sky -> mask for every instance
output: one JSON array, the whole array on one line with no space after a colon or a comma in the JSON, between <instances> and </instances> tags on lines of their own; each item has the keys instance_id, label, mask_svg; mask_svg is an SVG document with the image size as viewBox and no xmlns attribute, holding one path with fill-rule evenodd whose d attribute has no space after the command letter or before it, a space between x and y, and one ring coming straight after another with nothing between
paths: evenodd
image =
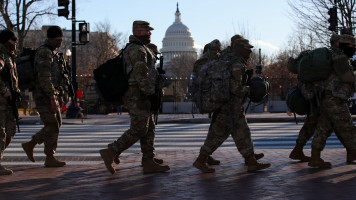
<instances>
[{"instance_id":1,"label":"sky","mask_svg":"<svg viewBox=\"0 0 356 200\"><path fill-rule=\"evenodd\" d=\"M132 22L136 20L143 20L148 21L155 30L152 31L152 42L156 44L159 48L162 48L162 41L169 26L173 24L178 3L182 21L190 30L195 43L196 47L202 47L206 44L215 39L222 41L229 41L234 34L242 34L257 48L261 48L262 52L269 55L274 54L287 45L288 37L293 31L295 24L288 15L290 9L286 0L150 0L76 0L76 19L89 22L91 31L95 31L95 24L102 22L108 22L111 26L111 32L120 32L126 35L127 39L132 32ZM58 17L53 21L44 23L56 24L71 31L71 21L67 20L63 17ZM71 3L69 6L71 12Z\"/></svg>"}]
</instances>

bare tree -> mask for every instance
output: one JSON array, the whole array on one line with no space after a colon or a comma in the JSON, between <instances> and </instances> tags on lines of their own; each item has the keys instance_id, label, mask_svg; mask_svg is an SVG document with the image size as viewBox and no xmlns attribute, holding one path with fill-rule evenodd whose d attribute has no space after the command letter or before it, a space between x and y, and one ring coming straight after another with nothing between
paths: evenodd
<instances>
[{"instance_id":1,"label":"bare tree","mask_svg":"<svg viewBox=\"0 0 356 200\"><path fill-rule=\"evenodd\" d=\"M41 17L51 15L57 15L53 11L55 7L49 4L44 0L0 0L0 11L1 15L0 22L0 28L7 28L11 30L16 31L18 36L18 49L22 50L24 43L24 39L32 26L36 25L36 21L40 19Z\"/></svg>"},{"instance_id":2,"label":"bare tree","mask_svg":"<svg viewBox=\"0 0 356 200\"><path fill-rule=\"evenodd\" d=\"M120 50L124 45L126 40L123 38L123 33L116 33L110 34L111 30L111 25L107 22L101 22L96 25L96 32L90 33L90 42L85 45L77 47L77 68L78 82L79 88L84 89L86 85L89 81L93 80L92 74L94 69L98 67L99 65L104 63L108 60L113 58L118 55ZM81 77L87 77L85 78L79 78Z\"/></svg>"},{"instance_id":3,"label":"bare tree","mask_svg":"<svg viewBox=\"0 0 356 200\"><path fill-rule=\"evenodd\" d=\"M351 34L355 32L356 10L356 0L300 0L298 1L288 0L288 3L291 8L292 12L292 18L303 31L306 34L313 38L314 42L319 46L329 46L329 38L332 32L328 30L329 25L328 18L329 20L328 9L334 6L337 6L338 14L338 21L339 27L349 30Z\"/></svg>"},{"instance_id":4,"label":"bare tree","mask_svg":"<svg viewBox=\"0 0 356 200\"><path fill-rule=\"evenodd\" d=\"M193 57L183 54L179 56L172 59L170 63L171 68L170 72L176 77L180 77L185 78L189 76L192 72L194 63L196 61Z\"/></svg>"}]
</instances>

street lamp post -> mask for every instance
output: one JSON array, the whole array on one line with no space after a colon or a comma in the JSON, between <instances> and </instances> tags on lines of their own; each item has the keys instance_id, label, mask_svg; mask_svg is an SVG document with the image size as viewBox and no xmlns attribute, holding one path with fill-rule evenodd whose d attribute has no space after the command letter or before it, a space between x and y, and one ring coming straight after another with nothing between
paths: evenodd
<instances>
[{"instance_id":1,"label":"street lamp post","mask_svg":"<svg viewBox=\"0 0 356 200\"><path fill-rule=\"evenodd\" d=\"M76 40L76 11L75 0L72 0L72 19L71 17L72 23L72 53L71 51L72 59L72 84L74 92L74 94L72 98L72 103L68 109L66 114L66 118L82 118L83 116L78 106L77 105L76 93L78 89L78 85L76 79L76 49L77 45Z\"/></svg>"}]
</instances>

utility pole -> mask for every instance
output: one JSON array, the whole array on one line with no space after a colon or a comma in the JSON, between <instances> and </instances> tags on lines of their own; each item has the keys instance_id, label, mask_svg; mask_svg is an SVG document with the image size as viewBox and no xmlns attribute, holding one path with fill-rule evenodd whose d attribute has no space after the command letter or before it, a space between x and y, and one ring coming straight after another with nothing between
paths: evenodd
<instances>
[{"instance_id":1,"label":"utility pole","mask_svg":"<svg viewBox=\"0 0 356 200\"><path fill-rule=\"evenodd\" d=\"M71 69L72 67L71 79L74 92L74 93L71 106L69 107L67 111L66 118L82 118L83 116L77 104L77 96L78 86L76 72L76 49L77 45L81 45L85 44L89 42L89 24L84 21L79 21L81 22L85 22L80 24L80 43L76 43L76 33L77 35L76 26L76 22L80 22L76 20L76 4L75 0L72 0L72 16L69 20L73 21L72 22L72 53L71 51L72 58L72 62ZM58 0L58 5L59 7L63 7L65 8L58 9L58 16L63 16L67 18L68 20L69 11L68 7L69 3L69 0Z\"/></svg>"}]
</instances>

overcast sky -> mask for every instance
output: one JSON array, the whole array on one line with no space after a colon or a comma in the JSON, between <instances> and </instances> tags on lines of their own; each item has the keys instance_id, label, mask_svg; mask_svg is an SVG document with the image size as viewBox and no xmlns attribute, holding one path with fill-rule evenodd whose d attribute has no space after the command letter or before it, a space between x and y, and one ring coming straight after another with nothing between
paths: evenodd
<instances>
[{"instance_id":1,"label":"overcast sky","mask_svg":"<svg viewBox=\"0 0 356 200\"><path fill-rule=\"evenodd\" d=\"M287 45L288 35L292 33L295 25L288 16L289 7L286 0L180 0L99 0L76 0L77 14L77 20L85 20L90 23L91 29L93 32L96 23L106 21L110 23L113 31L121 32L129 36L132 31L132 22L135 20L148 20L155 29L152 32L152 41L161 49L163 38L168 27L173 24L178 1L182 21L190 30L197 46L203 46L214 39L218 39L221 41L228 41L233 34L244 34L255 46L255 48L261 48L264 53L271 54L277 51ZM71 29L71 21L61 17L53 21L43 23L52 23L57 24L66 29Z\"/></svg>"}]
</instances>

